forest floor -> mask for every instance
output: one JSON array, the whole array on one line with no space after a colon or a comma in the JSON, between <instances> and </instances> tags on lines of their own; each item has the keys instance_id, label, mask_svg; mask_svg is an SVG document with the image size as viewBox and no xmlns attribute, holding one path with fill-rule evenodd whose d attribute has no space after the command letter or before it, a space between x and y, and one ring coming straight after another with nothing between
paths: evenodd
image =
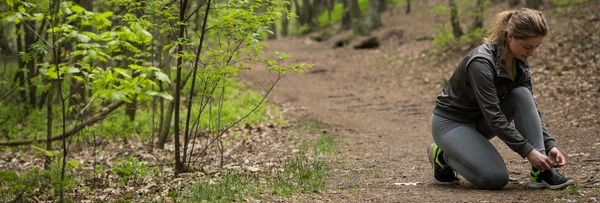
<instances>
[{"instance_id":1,"label":"forest floor","mask_svg":"<svg viewBox=\"0 0 600 203\"><path fill-rule=\"evenodd\" d=\"M282 51L293 55L286 63L314 63L314 68L299 74L288 74L279 82L269 97L270 101L289 109L283 115L289 119L303 119L321 122L331 127L332 131L344 139L337 149L343 163L330 169L327 179L327 189L319 194L300 195L280 201L303 202L573 202L588 202L600 199L600 120L599 116L600 94L600 35L600 16L597 12L600 7L598 3L575 7L573 11L550 9L545 10L551 32L530 62L534 76L534 94L543 117L563 154L567 157L569 164L559 171L575 179L577 186L564 190L553 191L527 189L530 163L513 152L497 138L491 140L505 160L512 180L503 190L495 191L479 190L462 178L459 186L441 186L433 184L430 164L426 155L427 146L433 142L430 130L430 120L435 98L463 55L469 50L469 46L441 50L433 47L433 40L427 37L432 35L436 23L427 10L425 2L417 2L409 16L398 10L395 14L385 13L384 18L384 27L372 33L382 41L378 49L352 49L351 45L362 38L354 38L348 47L332 48L336 41L348 37L349 33L342 33L319 43L307 37L294 37L268 41L270 51ZM263 69L256 68L242 76L248 84L257 89L267 86L273 76Z\"/></svg>"}]
</instances>

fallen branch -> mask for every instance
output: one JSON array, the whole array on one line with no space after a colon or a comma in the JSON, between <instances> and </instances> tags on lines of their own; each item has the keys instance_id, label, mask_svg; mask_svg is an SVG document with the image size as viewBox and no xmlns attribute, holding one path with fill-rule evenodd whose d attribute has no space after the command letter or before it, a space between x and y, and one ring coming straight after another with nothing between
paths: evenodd
<instances>
[{"instance_id":1,"label":"fallen branch","mask_svg":"<svg viewBox=\"0 0 600 203\"><path fill-rule=\"evenodd\" d=\"M22 140L6 141L0 142L0 147L5 146L15 146L28 145L34 143L38 143L47 142L48 140L53 141L59 140L65 138L67 138L77 133L82 130L87 126L90 126L106 118L106 116L126 102L120 101L116 101L106 107L95 116L91 119L84 122L76 126L72 129L62 134L51 137L50 139L46 138L31 140Z\"/></svg>"}]
</instances>

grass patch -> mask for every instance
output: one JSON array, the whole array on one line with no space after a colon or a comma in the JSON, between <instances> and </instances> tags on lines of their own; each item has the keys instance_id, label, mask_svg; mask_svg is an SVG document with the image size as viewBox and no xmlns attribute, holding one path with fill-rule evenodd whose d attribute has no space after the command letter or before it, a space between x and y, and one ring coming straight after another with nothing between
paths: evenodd
<instances>
[{"instance_id":1,"label":"grass patch","mask_svg":"<svg viewBox=\"0 0 600 203\"><path fill-rule=\"evenodd\" d=\"M180 197L178 196L181 202L230 202L234 201L243 202L245 195L255 195L259 190L258 185L259 181L256 177L248 176L236 171L226 173L215 182L208 180L204 180L200 181Z\"/></svg>"},{"instance_id":2,"label":"grass patch","mask_svg":"<svg viewBox=\"0 0 600 203\"><path fill-rule=\"evenodd\" d=\"M179 202L220 202L243 201L254 198L260 199L264 195L268 196L273 195L289 198L293 194L303 194L318 193L324 190L326 186L326 182L324 178L328 172L327 160L323 154L335 154L335 146L339 141L336 137L330 134L324 134L319 136L312 142L303 141L298 152L292 153L284 162L281 167L274 167L270 168L263 173L255 175L249 175L236 171L229 171L222 176L208 180L204 179L200 180L196 185L185 189L178 196ZM299 121L297 127L301 130L306 130L310 132L321 132L328 128L326 125L317 122L309 121Z\"/></svg>"}]
</instances>

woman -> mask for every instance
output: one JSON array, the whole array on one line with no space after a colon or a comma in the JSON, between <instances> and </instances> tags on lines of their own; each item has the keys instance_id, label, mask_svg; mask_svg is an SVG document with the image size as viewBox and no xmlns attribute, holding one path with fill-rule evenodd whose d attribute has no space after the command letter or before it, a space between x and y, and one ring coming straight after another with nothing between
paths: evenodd
<instances>
[{"instance_id":1,"label":"woman","mask_svg":"<svg viewBox=\"0 0 600 203\"><path fill-rule=\"evenodd\" d=\"M432 118L431 125L434 143L429 146L428 151L429 159L432 164L434 181L439 184L458 184L455 171L477 187L485 189L502 189L509 181L508 171L502 157L488 139L497 136L522 157L527 158L531 166L529 188L559 189L574 184L573 180L558 173L555 168L564 166L568 163L557 147L540 116L532 95L531 73L527 62L548 32L546 21L541 11L528 9L500 12L496 17L484 44L470 51L463 59L437 99ZM515 126L509 124L514 120Z\"/></svg>"}]
</instances>

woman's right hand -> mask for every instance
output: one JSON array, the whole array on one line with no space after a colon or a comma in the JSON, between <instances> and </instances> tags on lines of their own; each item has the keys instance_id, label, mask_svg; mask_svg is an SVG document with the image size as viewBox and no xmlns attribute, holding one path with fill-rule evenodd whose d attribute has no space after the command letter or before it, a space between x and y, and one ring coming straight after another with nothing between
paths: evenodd
<instances>
[{"instance_id":1,"label":"woman's right hand","mask_svg":"<svg viewBox=\"0 0 600 203\"><path fill-rule=\"evenodd\" d=\"M531 165L535 168L539 170L550 170L554 167L554 162L549 158L545 155L542 154L535 149L533 150L527 154L527 158Z\"/></svg>"}]
</instances>

